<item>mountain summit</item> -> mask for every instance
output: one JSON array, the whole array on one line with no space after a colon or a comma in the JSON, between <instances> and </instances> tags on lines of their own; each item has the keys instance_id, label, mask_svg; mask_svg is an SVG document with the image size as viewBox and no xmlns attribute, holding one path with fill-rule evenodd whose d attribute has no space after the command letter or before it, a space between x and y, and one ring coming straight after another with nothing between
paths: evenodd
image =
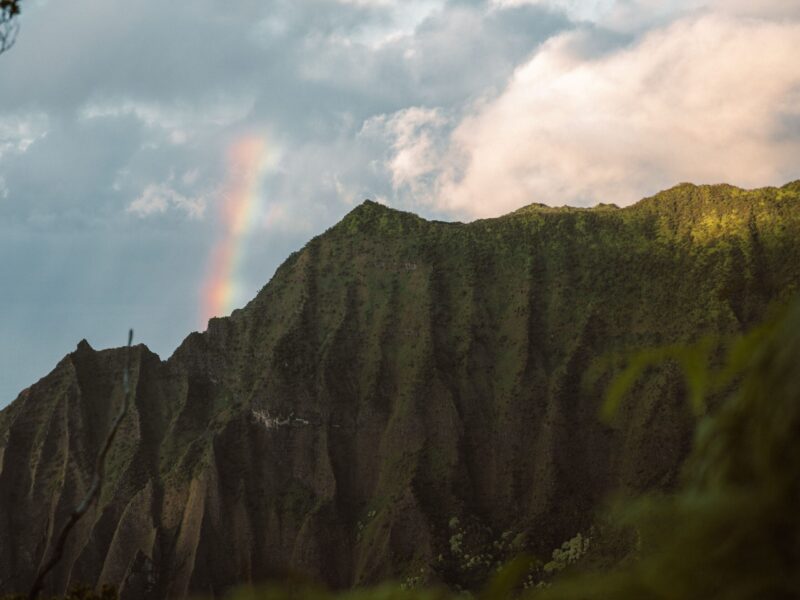
<instances>
[{"instance_id":1,"label":"mountain summit","mask_svg":"<svg viewBox=\"0 0 800 600\"><path fill-rule=\"evenodd\" d=\"M432 222L367 201L287 260L253 301L230 317L211 320L205 333L192 333L166 362L141 345L132 348L134 403L111 450L101 499L77 526L47 587L55 593L76 582L118 585L123 598L182 597L190 593L220 594L231 586L297 571L339 588L388 578L421 577L471 587L500 561L521 550L543 557L580 532L589 536L598 508L610 493L671 488L690 446L693 423L679 369L661 368L637 385L612 427L597 419L602 396L621 355L639 348L694 340L704 334L735 334L760 321L771 303L796 293L800 279L800 181L783 187L748 191L728 186L681 185L625 208L602 205L592 209L528 207L506 216L467 224ZM27 589L68 515L90 485L95 457L122 398L123 349L95 351L84 340L50 374L23 392L0 416L0 593Z\"/></svg>"}]
</instances>

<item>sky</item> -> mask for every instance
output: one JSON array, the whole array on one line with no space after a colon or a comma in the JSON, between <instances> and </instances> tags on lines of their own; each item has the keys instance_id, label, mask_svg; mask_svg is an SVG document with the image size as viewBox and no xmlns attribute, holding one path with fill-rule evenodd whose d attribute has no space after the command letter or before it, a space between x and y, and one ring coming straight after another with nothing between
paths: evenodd
<instances>
[{"instance_id":1,"label":"sky","mask_svg":"<svg viewBox=\"0 0 800 600\"><path fill-rule=\"evenodd\" d=\"M23 0L18 42L0 60L0 408L45 374L84 337L96 348L122 345L131 326L137 339L166 359L189 332L205 329L208 317L226 315L252 298L287 257L367 198L432 218L464 221L501 215L530 203L588 206L601 202L625 205L681 182L730 183L744 187L777 186L800 177L800 0L300 0L135 0Z\"/></svg>"}]
</instances>

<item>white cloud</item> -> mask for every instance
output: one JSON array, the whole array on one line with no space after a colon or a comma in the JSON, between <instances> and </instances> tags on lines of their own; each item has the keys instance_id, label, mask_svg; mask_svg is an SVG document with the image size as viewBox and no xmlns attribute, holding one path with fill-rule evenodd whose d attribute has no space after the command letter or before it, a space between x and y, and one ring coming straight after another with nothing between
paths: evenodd
<instances>
[{"instance_id":1,"label":"white cloud","mask_svg":"<svg viewBox=\"0 0 800 600\"><path fill-rule=\"evenodd\" d=\"M728 182L745 186L776 184L797 176L800 165L800 135L783 130L784 121L795 122L800 118L800 73L795 52L800 38L800 24L708 15L684 19L647 34L633 44L598 58L583 56L586 32L574 32L553 38L524 65L516 71L505 91L492 101L478 106L460 122L450 138L448 150L434 164L426 163L430 143L423 132L396 149L393 167L406 151L426 159L406 161L415 168L399 170L411 176L437 168L439 175L428 191L441 209L474 216L498 215L532 202L590 204L601 201L626 204L680 181Z\"/></svg>"},{"instance_id":2,"label":"white cloud","mask_svg":"<svg viewBox=\"0 0 800 600\"><path fill-rule=\"evenodd\" d=\"M350 34L349 40L356 43L362 43L374 49L378 49L405 36L413 35L416 28L429 16L436 11L443 9L445 2L441 0L404 0L400 2L389 0L334 0L340 4L382 9L387 18L381 22L373 23L361 28L356 32Z\"/></svg>"},{"instance_id":3,"label":"white cloud","mask_svg":"<svg viewBox=\"0 0 800 600\"><path fill-rule=\"evenodd\" d=\"M271 231L278 230L282 232L309 234L314 231L314 226L305 210L304 206L287 202L273 201L266 206L262 222L262 229Z\"/></svg>"},{"instance_id":4,"label":"white cloud","mask_svg":"<svg viewBox=\"0 0 800 600\"><path fill-rule=\"evenodd\" d=\"M0 199L7 199L9 195L9 189L6 182L5 178L0 174Z\"/></svg>"},{"instance_id":5,"label":"white cloud","mask_svg":"<svg viewBox=\"0 0 800 600\"><path fill-rule=\"evenodd\" d=\"M200 173L199 168L194 168L187 171L182 175L181 180L184 185L194 185L198 180Z\"/></svg>"},{"instance_id":6,"label":"white cloud","mask_svg":"<svg viewBox=\"0 0 800 600\"><path fill-rule=\"evenodd\" d=\"M565 13L573 19L582 20L596 21L600 19L618 3L613 0L490 0L490 6L497 8L504 8L525 5L535 5L544 7L553 10L561 11Z\"/></svg>"},{"instance_id":7,"label":"white cloud","mask_svg":"<svg viewBox=\"0 0 800 600\"><path fill-rule=\"evenodd\" d=\"M490 0L490 5L496 8L524 5L536 5L563 12L573 20L595 23L613 29L631 31L676 19L682 16L708 14L752 17L762 19L782 19L800 16L800 3L795 0L760 0L756 2L752 0L671 0L667 2L660 0Z\"/></svg>"},{"instance_id":8,"label":"white cloud","mask_svg":"<svg viewBox=\"0 0 800 600\"><path fill-rule=\"evenodd\" d=\"M164 213L170 208L184 212L190 219L201 219L204 215L207 201L202 197L190 197L183 194L172 187L171 181L147 185L141 195L131 202L126 211L141 218Z\"/></svg>"},{"instance_id":9,"label":"white cloud","mask_svg":"<svg viewBox=\"0 0 800 600\"><path fill-rule=\"evenodd\" d=\"M357 191L354 187L342 181L338 175L333 175L334 189L335 189L337 198L347 206L354 206L358 201Z\"/></svg>"},{"instance_id":10,"label":"white cloud","mask_svg":"<svg viewBox=\"0 0 800 600\"><path fill-rule=\"evenodd\" d=\"M192 137L200 133L222 130L243 120L252 112L255 101L249 94L240 96L220 97L191 104L184 102L168 104L129 99L113 100L93 100L85 104L80 111L80 117L84 120L118 118L131 116L139 120L145 127L162 133L166 141L172 145L183 145Z\"/></svg>"},{"instance_id":11,"label":"white cloud","mask_svg":"<svg viewBox=\"0 0 800 600\"><path fill-rule=\"evenodd\" d=\"M10 114L0 115L0 159L10 153L21 154L27 152L30 146L47 135L49 128L49 119L47 114L34 112L25 114Z\"/></svg>"},{"instance_id":12,"label":"white cloud","mask_svg":"<svg viewBox=\"0 0 800 600\"><path fill-rule=\"evenodd\" d=\"M391 176L392 186L396 188L409 187L414 194L419 192L421 179L434 172L439 162L442 149L436 145L441 144L441 132L448 122L441 109L420 107L411 107L396 112L390 115L381 115L371 118L365 122L360 135L381 138L392 147L392 155L386 165Z\"/></svg>"}]
</instances>

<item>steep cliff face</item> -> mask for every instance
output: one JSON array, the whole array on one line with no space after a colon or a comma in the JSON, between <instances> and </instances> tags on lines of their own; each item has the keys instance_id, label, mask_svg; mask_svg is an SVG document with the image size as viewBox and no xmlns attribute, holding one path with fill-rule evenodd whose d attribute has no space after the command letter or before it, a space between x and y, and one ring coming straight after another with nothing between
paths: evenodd
<instances>
[{"instance_id":1,"label":"steep cliff face","mask_svg":"<svg viewBox=\"0 0 800 600\"><path fill-rule=\"evenodd\" d=\"M338 587L415 574L468 583L481 577L492 561L520 548L541 555L592 525L596 510L610 492L671 487L690 443L692 424L679 371L667 366L640 382L612 428L597 418L603 390L614 373L609 358L640 347L693 340L704 333L735 333L758 321L772 300L790 296L800 285L800 181L780 188L746 191L728 186L679 186L624 209L604 205L590 210L531 206L504 217L466 224L431 222L368 201L289 258L251 304L191 335L165 363L143 346L133 348L135 402L109 455L108 476L100 501L79 524L48 586L55 591L75 582L116 584L125 598L182 596L189 592L219 593L231 585L299 571ZM90 484L93 461L120 401L124 349L96 351L83 342L46 377L26 390L0 416L0 593L27 589L54 536Z\"/></svg>"}]
</instances>

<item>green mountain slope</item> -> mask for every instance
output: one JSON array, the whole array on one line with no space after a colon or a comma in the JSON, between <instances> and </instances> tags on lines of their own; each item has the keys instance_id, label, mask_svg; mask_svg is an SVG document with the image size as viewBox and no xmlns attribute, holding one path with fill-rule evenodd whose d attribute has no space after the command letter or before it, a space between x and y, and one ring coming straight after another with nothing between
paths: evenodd
<instances>
[{"instance_id":1,"label":"green mountain slope","mask_svg":"<svg viewBox=\"0 0 800 600\"><path fill-rule=\"evenodd\" d=\"M218 593L233 584L297 571L338 586L417 576L469 586L482 579L493 563L521 549L543 556L594 523L597 510L609 493L671 487L690 445L693 422L679 370L665 367L639 383L614 428L598 421L602 393L625 352L638 348L742 331L761 319L770 303L795 293L800 283L800 182L747 192L730 186L681 185L623 209L605 205L590 209L527 207L507 216L465 224L432 222L367 201L287 260L255 299L229 318L212 320L206 333L190 335L165 363L141 345L135 349L135 405L113 447L101 502L81 521L49 586L55 591L75 582L120 584L124 598L181 596L191 591ZM58 529L89 484L93 460L121 396L122 350L95 351L83 342L50 373L0 414L0 593L26 588Z\"/></svg>"}]
</instances>

